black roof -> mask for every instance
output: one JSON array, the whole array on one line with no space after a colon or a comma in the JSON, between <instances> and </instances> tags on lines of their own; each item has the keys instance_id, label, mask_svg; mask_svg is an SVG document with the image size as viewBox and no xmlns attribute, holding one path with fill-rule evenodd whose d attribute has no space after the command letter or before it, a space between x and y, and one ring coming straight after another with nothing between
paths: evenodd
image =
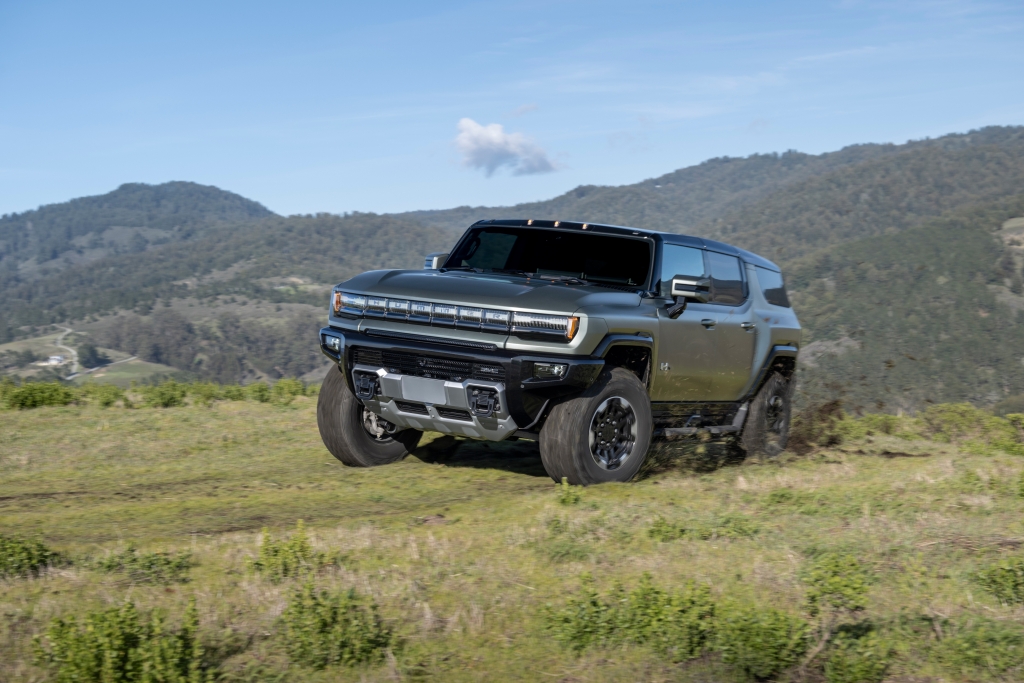
<instances>
[{"instance_id":1,"label":"black roof","mask_svg":"<svg viewBox=\"0 0 1024 683\"><path fill-rule=\"evenodd\" d=\"M674 233L661 232L629 227L594 223L537 219L490 219L475 222L471 227L488 226L551 228L563 230L585 230L601 234L611 234L627 236L641 236L653 238L669 244L695 247L737 256L747 263L780 272L780 268L775 263L756 254L723 242Z\"/></svg>"}]
</instances>

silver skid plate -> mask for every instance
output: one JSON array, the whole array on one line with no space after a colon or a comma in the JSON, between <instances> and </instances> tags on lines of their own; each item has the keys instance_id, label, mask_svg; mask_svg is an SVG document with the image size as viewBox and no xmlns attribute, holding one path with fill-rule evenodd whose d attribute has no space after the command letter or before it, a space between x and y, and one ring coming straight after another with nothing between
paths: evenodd
<instances>
[{"instance_id":1,"label":"silver skid plate","mask_svg":"<svg viewBox=\"0 0 1024 683\"><path fill-rule=\"evenodd\" d=\"M476 380L457 382L390 373L384 368L356 364L352 369L352 374L371 373L377 375L381 393L372 399L363 399L364 406L400 428L410 428L500 442L515 432L519 428L508 413L504 384L499 382ZM475 387L492 390L497 393L499 408L489 417L473 416L469 403L469 392Z\"/></svg>"}]
</instances>

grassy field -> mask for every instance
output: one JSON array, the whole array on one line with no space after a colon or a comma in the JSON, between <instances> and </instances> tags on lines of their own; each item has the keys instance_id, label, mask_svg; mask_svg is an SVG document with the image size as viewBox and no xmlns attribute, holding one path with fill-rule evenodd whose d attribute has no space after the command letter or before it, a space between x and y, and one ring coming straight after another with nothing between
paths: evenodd
<instances>
[{"instance_id":1,"label":"grassy field","mask_svg":"<svg viewBox=\"0 0 1024 683\"><path fill-rule=\"evenodd\" d=\"M156 609L176 625L194 597L205 656L222 680L267 681L516 680L543 681L743 681L742 666L726 663L715 646L696 658L676 663L650 646L610 640L574 651L560 641L551 616L584 590L588 574L598 595L610 595L618 582L629 592L649 573L654 584L670 591L692 581L707 588L719 612L777 609L818 629L824 618L808 612L809 568L832 552L859 560L867 579L864 608L832 612L839 627L880 633L888 668L881 674L890 681L1020 680L1024 658L1024 608L999 602L979 581L979 571L1020 558L1024 535L1023 458L977 442L947 442L899 434L901 422L848 423L841 443L802 456L716 467L713 454L676 446L682 463L630 484L562 491L543 473L534 442L492 444L424 438L415 456L392 466L364 470L343 468L322 446L315 423L315 398L299 397L286 406L240 400L166 409L77 406L0 412L0 535L42 540L66 559L35 577L0 579L0 682L56 680L54 671L33 665L32 640L55 619L110 608L131 599L143 614ZM275 582L251 569L265 526L276 540L287 537L303 519L314 547L328 559L311 577L318 587L349 589L375 601L395 640L378 662L314 670L294 663L282 641L282 615L304 577ZM145 577L97 568L130 543L143 552L187 552L194 562L186 581L146 582ZM807 669L778 674L783 679L823 680L819 660Z\"/></svg>"}]
</instances>

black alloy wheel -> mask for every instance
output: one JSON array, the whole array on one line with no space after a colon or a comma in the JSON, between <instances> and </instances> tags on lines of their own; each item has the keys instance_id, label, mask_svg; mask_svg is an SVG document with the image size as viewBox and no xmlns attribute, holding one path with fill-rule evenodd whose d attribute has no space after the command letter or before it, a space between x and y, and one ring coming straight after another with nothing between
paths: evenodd
<instances>
[{"instance_id":1,"label":"black alloy wheel","mask_svg":"<svg viewBox=\"0 0 1024 683\"><path fill-rule=\"evenodd\" d=\"M637 438L637 418L632 406L626 399L618 396L613 396L604 400L596 410L590 426L589 443L592 456L599 467L609 471L618 469L632 454Z\"/></svg>"}]
</instances>

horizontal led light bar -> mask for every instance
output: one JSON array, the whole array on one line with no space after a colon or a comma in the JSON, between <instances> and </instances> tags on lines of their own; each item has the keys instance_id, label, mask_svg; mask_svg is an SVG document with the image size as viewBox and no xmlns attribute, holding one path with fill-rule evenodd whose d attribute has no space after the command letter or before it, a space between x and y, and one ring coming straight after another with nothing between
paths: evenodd
<instances>
[{"instance_id":1,"label":"horizontal led light bar","mask_svg":"<svg viewBox=\"0 0 1024 683\"><path fill-rule=\"evenodd\" d=\"M334 314L356 317L382 318L435 326L544 338L566 341L574 339L579 327L579 318L575 316L565 316L508 311L370 296L335 291L333 297Z\"/></svg>"}]
</instances>

